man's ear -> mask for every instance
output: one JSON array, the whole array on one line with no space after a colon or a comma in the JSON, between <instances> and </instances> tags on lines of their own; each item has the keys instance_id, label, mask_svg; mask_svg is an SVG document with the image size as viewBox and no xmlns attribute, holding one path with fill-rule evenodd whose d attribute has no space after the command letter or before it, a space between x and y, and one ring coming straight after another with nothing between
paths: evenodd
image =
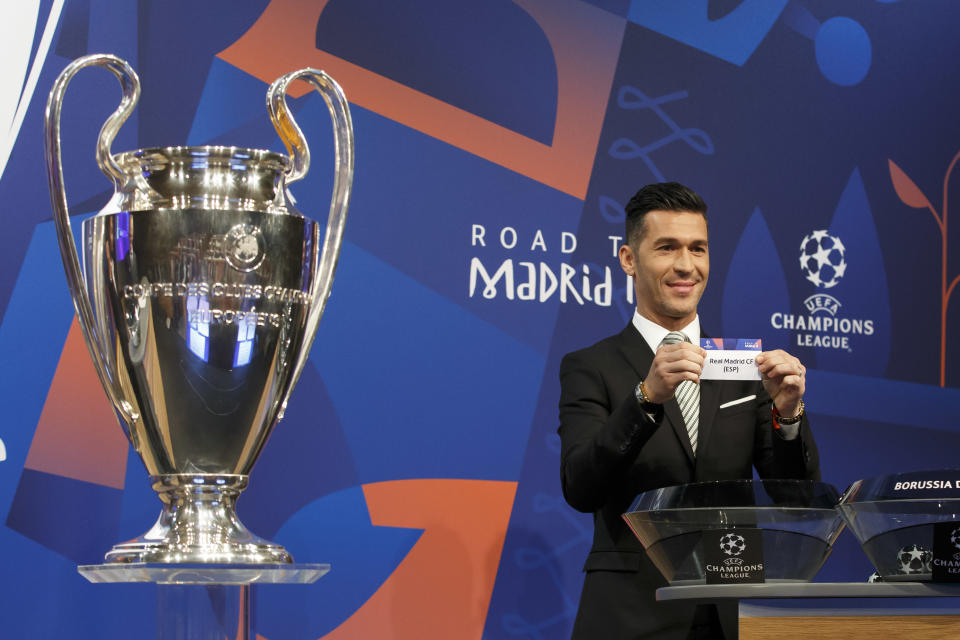
<instances>
[{"instance_id":1,"label":"man's ear","mask_svg":"<svg viewBox=\"0 0 960 640\"><path fill-rule=\"evenodd\" d=\"M632 250L628 244L624 244L619 248L618 255L621 267L627 276L635 276L635 257Z\"/></svg>"}]
</instances>

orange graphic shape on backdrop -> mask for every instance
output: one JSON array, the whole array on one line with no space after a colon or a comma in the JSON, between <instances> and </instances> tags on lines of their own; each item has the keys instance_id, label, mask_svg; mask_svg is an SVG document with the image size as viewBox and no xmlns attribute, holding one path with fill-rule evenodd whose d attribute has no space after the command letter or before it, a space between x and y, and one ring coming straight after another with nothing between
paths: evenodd
<instances>
[{"instance_id":1,"label":"orange graphic shape on backdrop","mask_svg":"<svg viewBox=\"0 0 960 640\"><path fill-rule=\"evenodd\" d=\"M948 283L948 258L949 254L948 215L948 199L951 174L960 161L960 152L956 153L948 167L943 182L943 210L939 213L927 197L914 182L892 159L888 159L889 173L896 193L903 203L913 208L929 210L935 219L941 235L941 313L939 386L946 387L946 367L947 323L950 298L955 289L960 283L960 272Z\"/></svg>"},{"instance_id":2,"label":"orange graphic shape on backdrop","mask_svg":"<svg viewBox=\"0 0 960 640\"><path fill-rule=\"evenodd\" d=\"M70 329L25 462L25 468L119 489L124 487L127 457L129 446L100 383L75 317Z\"/></svg>"},{"instance_id":3,"label":"orange graphic shape on backdrop","mask_svg":"<svg viewBox=\"0 0 960 640\"><path fill-rule=\"evenodd\" d=\"M422 640L429 638L481 639L517 486L515 482L444 479L388 481L363 485L372 525L424 529L423 534L396 569L366 603L336 629L324 636L324 640L351 640L357 638L374 638L394 640Z\"/></svg>"},{"instance_id":4,"label":"orange graphic shape on backdrop","mask_svg":"<svg viewBox=\"0 0 960 640\"><path fill-rule=\"evenodd\" d=\"M546 145L314 47L316 27L328 0L272 0L256 23L232 45L218 55L221 59L269 84L289 71L309 66L325 70L343 87L349 101L580 199L585 197L625 28L624 19L578 0L515 0L540 26L552 46L558 75L557 112L552 146ZM288 94L296 98L306 94L311 88L300 81L292 85Z\"/></svg>"}]
</instances>

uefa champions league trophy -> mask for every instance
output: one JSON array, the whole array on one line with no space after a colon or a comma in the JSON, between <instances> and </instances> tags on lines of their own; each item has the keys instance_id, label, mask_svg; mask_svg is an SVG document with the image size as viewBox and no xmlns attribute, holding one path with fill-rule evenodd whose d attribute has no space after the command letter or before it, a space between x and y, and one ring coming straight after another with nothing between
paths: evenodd
<instances>
[{"instance_id":1,"label":"uefa champions league trophy","mask_svg":"<svg viewBox=\"0 0 960 640\"><path fill-rule=\"evenodd\" d=\"M140 93L139 79L127 62L110 55L91 55L74 61L60 74L50 94L45 115L46 163L61 255L80 326L99 378L134 449L138 452L164 505L158 521L144 536L117 545L105 555L107 563L290 564L294 560L283 547L252 535L238 520L234 505L274 425L282 418L289 396L303 369L329 295L340 250L353 176L353 133L349 109L340 86L322 71L305 69L282 76L267 91L268 112L291 157L263 150L220 146L146 148L112 155L111 145L118 130L134 108ZM80 69L96 65L112 71L122 86L122 101L100 130L96 153L97 165L115 184L115 193L105 208L82 224L83 270L73 239L63 179L60 136L61 106L68 83ZM293 208L285 190L309 171L309 148L285 101L287 86L297 79L308 82L322 94L333 119L336 163L332 200L326 230Z\"/></svg>"}]
</instances>

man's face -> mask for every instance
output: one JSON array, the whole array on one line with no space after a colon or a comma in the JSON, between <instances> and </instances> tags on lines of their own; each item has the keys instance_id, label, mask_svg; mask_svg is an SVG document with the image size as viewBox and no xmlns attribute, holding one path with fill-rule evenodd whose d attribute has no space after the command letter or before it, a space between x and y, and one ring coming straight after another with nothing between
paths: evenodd
<instances>
[{"instance_id":1,"label":"man's face","mask_svg":"<svg viewBox=\"0 0 960 640\"><path fill-rule=\"evenodd\" d=\"M653 210L644 216L642 238L637 246L623 245L619 251L620 264L627 275L633 276L638 313L670 330L682 328L696 317L698 303L706 286L709 270L708 233L705 217L699 213Z\"/></svg>"}]
</instances>

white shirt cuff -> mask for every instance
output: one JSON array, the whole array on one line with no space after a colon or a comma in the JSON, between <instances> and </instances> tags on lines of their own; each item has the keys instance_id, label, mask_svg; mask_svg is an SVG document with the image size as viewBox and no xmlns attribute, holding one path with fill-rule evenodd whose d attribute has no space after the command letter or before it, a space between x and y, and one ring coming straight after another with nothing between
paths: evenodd
<instances>
[{"instance_id":1,"label":"white shirt cuff","mask_svg":"<svg viewBox=\"0 0 960 640\"><path fill-rule=\"evenodd\" d=\"M800 428L800 422L786 425L780 425L780 429L777 430L779 434L784 440L791 441L798 437Z\"/></svg>"}]
</instances>

